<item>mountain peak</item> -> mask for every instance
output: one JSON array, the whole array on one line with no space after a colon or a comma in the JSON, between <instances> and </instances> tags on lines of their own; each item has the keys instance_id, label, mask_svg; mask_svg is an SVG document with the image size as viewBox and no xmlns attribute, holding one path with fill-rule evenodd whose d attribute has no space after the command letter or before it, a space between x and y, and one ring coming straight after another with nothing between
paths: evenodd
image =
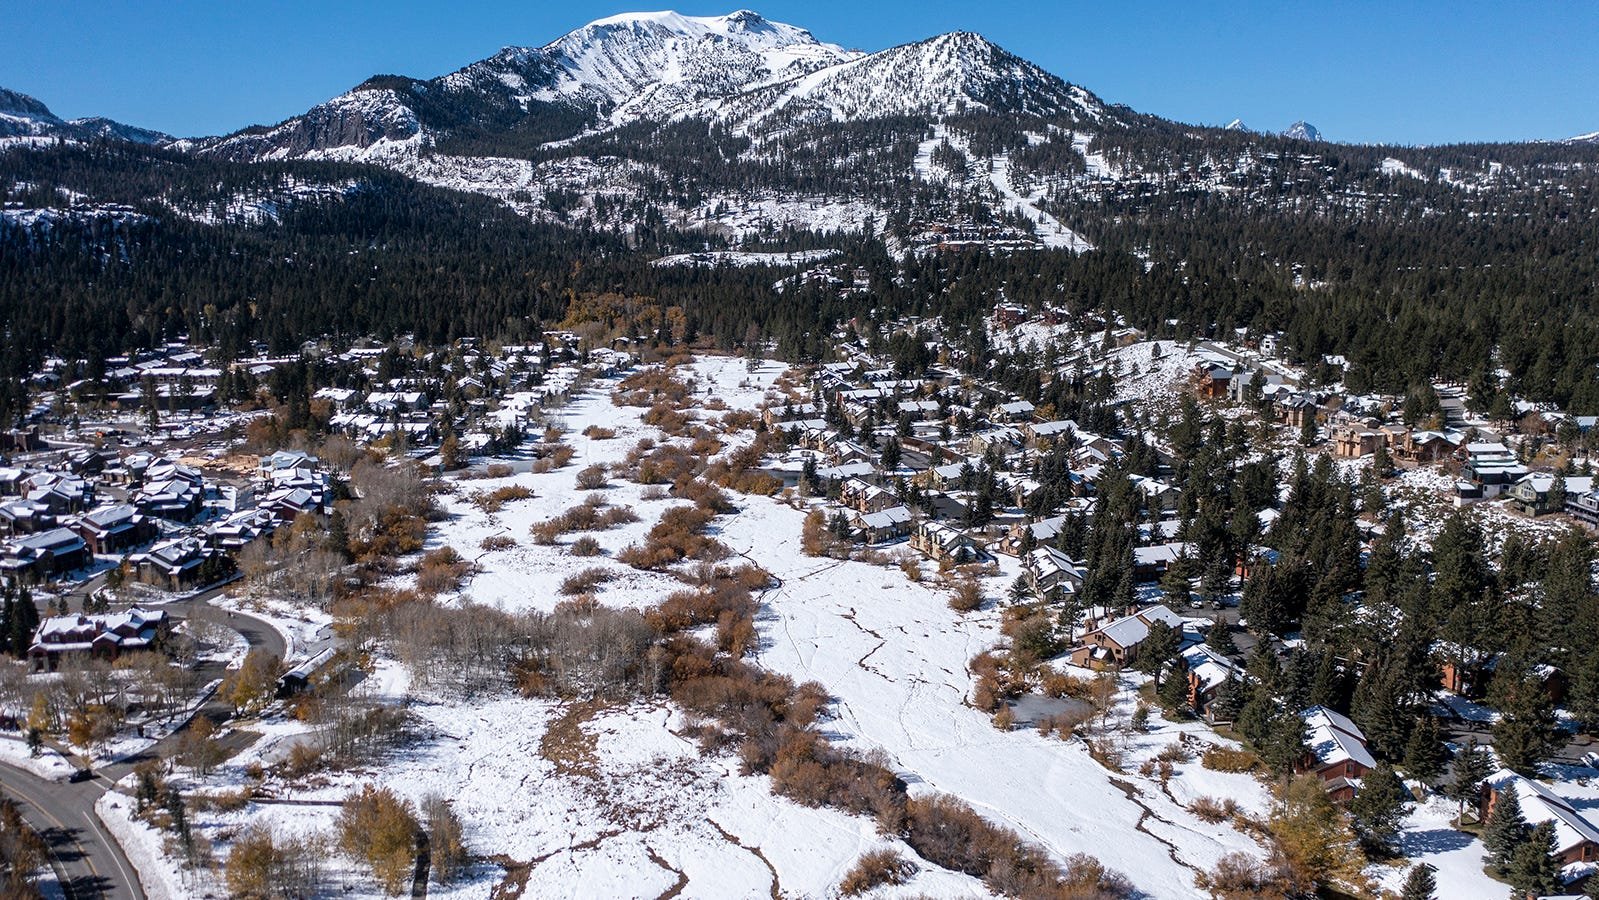
<instances>
[{"instance_id":1,"label":"mountain peak","mask_svg":"<svg viewBox=\"0 0 1599 900\"><path fill-rule=\"evenodd\" d=\"M1250 130L1242 121L1240 118L1235 118L1223 126L1224 130L1246 132Z\"/></svg>"},{"instance_id":2,"label":"mountain peak","mask_svg":"<svg viewBox=\"0 0 1599 900\"><path fill-rule=\"evenodd\" d=\"M44 103L29 95L16 91L0 87L0 115L55 122L60 121Z\"/></svg>"},{"instance_id":3,"label":"mountain peak","mask_svg":"<svg viewBox=\"0 0 1599 900\"><path fill-rule=\"evenodd\" d=\"M1293 139L1312 141L1318 141L1323 140L1321 133L1315 126L1303 120L1296 122L1283 132L1282 136Z\"/></svg>"}]
</instances>

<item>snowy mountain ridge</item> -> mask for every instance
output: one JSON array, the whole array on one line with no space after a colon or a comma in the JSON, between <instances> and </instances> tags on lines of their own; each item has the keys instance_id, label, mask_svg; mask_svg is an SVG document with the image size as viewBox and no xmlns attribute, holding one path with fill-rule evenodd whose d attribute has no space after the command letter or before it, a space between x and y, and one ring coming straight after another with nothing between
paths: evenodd
<instances>
[{"instance_id":1,"label":"snowy mountain ridge","mask_svg":"<svg viewBox=\"0 0 1599 900\"><path fill-rule=\"evenodd\" d=\"M124 124L100 116L63 121L42 102L33 97L14 90L0 88L0 139L13 138L58 138L70 140L85 141L97 138L110 138L144 144L160 145L170 142L173 138L162 133Z\"/></svg>"}]
</instances>

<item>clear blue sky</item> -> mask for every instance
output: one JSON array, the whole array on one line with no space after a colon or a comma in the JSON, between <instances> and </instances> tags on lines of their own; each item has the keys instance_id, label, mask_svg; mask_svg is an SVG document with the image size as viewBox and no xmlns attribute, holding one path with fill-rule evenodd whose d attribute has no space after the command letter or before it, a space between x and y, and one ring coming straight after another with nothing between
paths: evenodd
<instances>
[{"instance_id":1,"label":"clear blue sky","mask_svg":"<svg viewBox=\"0 0 1599 900\"><path fill-rule=\"evenodd\" d=\"M1558 138L1599 130L1599 4L1408 0L1344 3L1318 10L1296 2L1017 2L1013 0L745 1L768 18L808 27L821 39L870 51L952 30L973 30L1110 101L1182 121L1222 124L1237 116L1253 128L1278 130L1303 117L1335 140L1403 143ZM3 0L8 34L0 61L0 85L35 95L63 117L99 115L184 136L227 132L250 124L279 122L380 72L429 77L458 68L508 45L540 45L597 17L669 3L526 0L522 2L386 0L252 2L248 0ZM721 3L681 2L674 7L687 14L721 14L736 8L737 0Z\"/></svg>"}]
</instances>

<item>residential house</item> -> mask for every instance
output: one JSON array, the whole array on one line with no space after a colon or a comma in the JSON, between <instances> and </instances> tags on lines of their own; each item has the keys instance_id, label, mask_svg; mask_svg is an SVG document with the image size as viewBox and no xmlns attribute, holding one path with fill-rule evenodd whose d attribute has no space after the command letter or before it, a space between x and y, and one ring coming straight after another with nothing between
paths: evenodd
<instances>
[{"instance_id":1,"label":"residential house","mask_svg":"<svg viewBox=\"0 0 1599 900\"><path fill-rule=\"evenodd\" d=\"M270 536L280 523L271 510L258 507L233 513L224 519L207 526L204 532L206 541L213 547L230 552L236 551L258 538Z\"/></svg>"},{"instance_id":2,"label":"residential house","mask_svg":"<svg viewBox=\"0 0 1599 900\"><path fill-rule=\"evenodd\" d=\"M1211 364L1207 365L1202 364L1195 369L1195 388L1198 395L1205 399L1221 399L1228 396L1230 384L1233 378L1232 370L1224 366Z\"/></svg>"},{"instance_id":3,"label":"residential house","mask_svg":"<svg viewBox=\"0 0 1599 900\"><path fill-rule=\"evenodd\" d=\"M1035 407L1031 402L1024 400L1017 400L1000 404L995 409L996 418L1007 422L1016 423L1027 422L1031 420L1035 411Z\"/></svg>"},{"instance_id":4,"label":"residential house","mask_svg":"<svg viewBox=\"0 0 1599 900\"><path fill-rule=\"evenodd\" d=\"M1568 493L1565 506L1566 513L1592 526L1599 527L1599 491L1590 490L1582 493Z\"/></svg>"},{"instance_id":5,"label":"residential house","mask_svg":"<svg viewBox=\"0 0 1599 900\"><path fill-rule=\"evenodd\" d=\"M68 528L58 527L10 540L0 546L0 574L23 580L38 581L86 566L93 560L88 547L80 536Z\"/></svg>"},{"instance_id":6,"label":"residential house","mask_svg":"<svg viewBox=\"0 0 1599 900\"><path fill-rule=\"evenodd\" d=\"M874 512L857 512L851 519L851 526L859 535L869 543L878 543L902 537L909 533L912 516L910 509L902 505L898 505Z\"/></svg>"},{"instance_id":7,"label":"residential house","mask_svg":"<svg viewBox=\"0 0 1599 900\"><path fill-rule=\"evenodd\" d=\"M1484 781L1479 802L1480 821L1487 821L1502 791L1514 791L1520 806L1523 819L1529 827L1551 821L1555 829L1555 856L1562 866L1574 864L1599 862L1599 828L1576 809L1573 804L1555 793L1550 787L1517 774L1507 768L1502 768Z\"/></svg>"},{"instance_id":8,"label":"residential house","mask_svg":"<svg viewBox=\"0 0 1599 900\"><path fill-rule=\"evenodd\" d=\"M1454 453L1456 446L1445 433L1437 431L1407 431L1391 448L1393 455L1400 460L1419 463L1434 463Z\"/></svg>"},{"instance_id":9,"label":"residential house","mask_svg":"<svg viewBox=\"0 0 1599 900\"><path fill-rule=\"evenodd\" d=\"M1082 564L1072 560L1064 553L1048 545L1038 547L1026 554L1022 560L1023 573L1035 596L1046 602L1058 602L1080 591L1085 575Z\"/></svg>"},{"instance_id":10,"label":"residential house","mask_svg":"<svg viewBox=\"0 0 1599 900\"><path fill-rule=\"evenodd\" d=\"M178 591L197 586L217 575L217 560L221 559L221 552L195 537L184 536L156 544L147 551L130 555L127 560L139 579L147 583L159 585L169 590Z\"/></svg>"},{"instance_id":11,"label":"residential house","mask_svg":"<svg viewBox=\"0 0 1599 900\"><path fill-rule=\"evenodd\" d=\"M1566 502L1562 500L1559 509L1552 508L1550 494L1557 476L1550 473L1530 473L1511 486L1507 493L1513 505L1528 515L1535 516L1565 510ZM1568 476L1564 478L1566 496L1588 494L1594 490L1594 478L1590 476Z\"/></svg>"},{"instance_id":12,"label":"residential house","mask_svg":"<svg viewBox=\"0 0 1599 900\"><path fill-rule=\"evenodd\" d=\"M1306 730L1307 754L1295 767L1296 773L1310 773L1321 779L1334 800L1343 802L1353 798L1357 780L1377 765L1361 729L1348 717L1322 706L1316 706L1301 712Z\"/></svg>"},{"instance_id":13,"label":"residential house","mask_svg":"<svg viewBox=\"0 0 1599 900\"><path fill-rule=\"evenodd\" d=\"M1210 715L1211 705L1220 687L1230 678L1241 679L1242 673L1231 660L1202 643L1196 643L1182 650L1180 654L1186 664L1186 674L1188 682L1188 702L1195 712L1213 722L1214 718Z\"/></svg>"},{"instance_id":14,"label":"residential house","mask_svg":"<svg viewBox=\"0 0 1599 900\"><path fill-rule=\"evenodd\" d=\"M1333 455L1340 458L1357 459L1373 453L1385 443L1383 433L1359 423L1345 423L1332 428Z\"/></svg>"},{"instance_id":15,"label":"residential house","mask_svg":"<svg viewBox=\"0 0 1599 900\"><path fill-rule=\"evenodd\" d=\"M1070 442L1077 430L1076 424L1070 420L1052 420L1054 421L1032 423L1023 425L1022 429L1032 447L1042 449L1053 447L1062 441Z\"/></svg>"},{"instance_id":16,"label":"residential house","mask_svg":"<svg viewBox=\"0 0 1599 900\"><path fill-rule=\"evenodd\" d=\"M34 671L55 671L62 656L81 654L113 659L125 652L158 648L169 630L169 620L165 610L149 611L135 607L119 613L89 616L82 615L50 617L42 621L35 633L28 654Z\"/></svg>"},{"instance_id":17,"label":"residential house","mask_svg":"<svg viewBox=\"0 0 1599 900\"><path fill-rule=\"evenodd\" d=\"M1173 542L1149 546L1133 547L1135 580L1142 582L1157 581L1164 575L1171 563L1183 555L1192 553L1192 548L1188 543Z\"/></svg>"},{"instance_id":18,"label":"residential house","mask_svg":"<svg viewBox=\"0 0 1599 900\"><path fill-rule=\"evenodd\" d=\"M1162 604L1121 617L1098 627L1090 620L1087 631L1082 638L1082 643L1070 652L1071 662L1076 665L1094 668L1125 667L1136 660L1138 646L1148 637L1150 626L1158 620L1181 632L1184 626L1182 618Z\"/></svg>"},{"instance_id":19,"label":"residential house","mask_svg":"<svg viewBox=\"0 0 1599 900\"><path fill-rule=\"evenodd\" d=\"M862 513L879 512L901 504L899 499L885 489L869 483L859 478L849 478L841 484L839 499L844 506Z\"/></svg>"},{"instance_id":20,"label":"residential house","mask_svg":"<svg viewBox=\"0 0 1599 900\"><path fill-rule=\"evenodd\" d=\"M978 550L976 544L968 535L946 524L932 521L922 521L915 525L911 532L910 547L937 561L948 559L956 563L972 562L978 558Z\"/></svg>"},{"instance_id":21,"label":"residential house","mask_svg":"<svg viewBox=\"0 0 1599 900\"><path fill-rule=\"evenodd\" d=\"M157 532L156 526L130 503L103 506L74 518L66 526L81 537L92 553L97 555L118 553L153 540Z\"/></svg>"}]
</instances>

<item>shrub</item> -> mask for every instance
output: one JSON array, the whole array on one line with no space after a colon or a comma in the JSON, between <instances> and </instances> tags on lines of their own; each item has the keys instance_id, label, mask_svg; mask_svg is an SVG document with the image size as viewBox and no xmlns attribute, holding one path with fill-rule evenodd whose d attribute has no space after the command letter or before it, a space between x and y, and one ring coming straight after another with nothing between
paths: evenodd
<instances>
[{"instance_id":1,"label":"shrub","mask_svg":"<svg viewBox=\"0 0 1599 900\"><path fill-rule=\"evenodd\" d=\"M595 464L587 467L580 471L576 478L576 487L581 490L592 490L601 489L607 486L606 470L603 465Z\"/></svg>"},{"instance_id":2,"label":"shrub","mask_svg":"<svg viewBox=\"0 0 1599 900\"><path fill-rule=\"evenodd\" d=\"M529 499L535 495L527 486L516 484L500 486L492 491L478 491L473 493L470 498L473 503L485 512L492 513L500 511L507 502Z\"/></svg>"},{"instance_id":3,"label":"shrub","mask_svg":"<svg viewBox=\"0 0 1599 900\"><path fill-rule=\"evenodd\" d=\"M610 428L597 425L590 425L583 430L582 434L587 437L597 440L605 440L614 438L616 435L616 431Z\"/></svg>"},{"instance_id":4,"label":"shrub","mask_svg":"<svg viewBox=\"0 0 1599 900\"><path fill-rule=\"evenodd\" d=\"M430 862L434 880L441 884L449 884L463 870L469 858L463 835L464 829L459 818L445 799L437 795L429 795L422 801L422 814L426 818L429 840Z\"/></svg>"},{"instance_id":5,"label":"shrub","mask_svg":"<svg viewBox=\"0 0 1599 900\"><path fill-rule=\"evenodd\" d=\"M1235 851L1222 855L1211 872L1198 874L1195 879L1196 885L1218 900L1251 900L1255 898L1274 900L1288 896L1292 888L1278 868L1267 866L1246 853Z\"/></svg>"},{"instance_id":6,"label":"shrub","mask_svg":"<svg viewBox=\"0 0 1599 900\"><path fill-rule=\"evenodd\" d=\"M485 477L493 479L507 477L512 474L512 466L502 463L492 463L487 466L485 472Z\"/></svg>"},{"instance_id":7,"label":"shrub","mask_svg":"<svg viewBox=\"0 0 1599 900\"><path fill-rule=\"evenodd\" d=\"M904 884L916 871L916 866L893 849L885 848L867 852L861 856L840 883L839 890L843 896L857 896L882 886Z\"/></svg>"},{"instance_id":8,"label":"shrub","mask_svg":"<svg viewBox=\"0 0 1599 900\"><path fill-rule=\"evenodd\" d=\"M1201 761L1204 768L1216 771L1232 773L1246 773L1256 771L1261 765L1259 758L1252 751L1215 746L1207 749L1202 756Z\"/></svg>"},{"instance_id":9,"label":"shrub","mask_svg":"<svg viewBox=\"0 0 1599 900\"><path fill-rule=\"evenodd\" d=\"M413 862L419 824L410 803L401 799L387 788L375 788L368 784L359 791L351 793L343 803L336 825L339 846L350 856L364 863L383 889L391 894L398 894L408 883L414 867Z\"/></svg>"},{"instance_id":10,"label":"shrub","mask_svg":"<svg viewBox=\"0 0 1599 900\"><path fill-rule=\"evenodd\" d=\"M951 609L961 613L966 613L976 610L982 606L984 600L980 586L974 578L968 577L957 578L952 587L948 602Z\"/></svg>"},{"instance_id":11,"label":"shrub","mask_svg":"<svg viewBox=\"0 0 1599 900\"><path fill-rule=\"evenodd\" d=\"M1236 801L1230 798L1221 801L1207 796L1201 796L1192 801L1189 806L1189 811L1206 823L1216 824L1230 819L1239 812L1240 808Z\"/></svg>"},{"instance_id":12,"label":"shrub","mask_svg":"<svg viewBox=\"0 0 1599 900\"><path fill-rule=\"evenodd\" d=\"M559 589L561 594L572 595L592 593L595 588L614 579L615 575L611 571L597 567L592 567L570 575L562 581Z\"/></svg>"},{"instance_id":13,"label":"shrub","mask_svg":"<svg viewBox=\"0 0 1599 900\"><path fill-rule=\"evenodd\" d=\"M417 592L423 595L431 596L457 589L461 581L472 569L472 563L462 557L453 547L443 546L427 552L417 566Z\"/></svg>"},{"instance_id":14,"label":"shrub","mask_svg":"<svg viewBox=\"0 0 1599 900\"><path fill-rule=\"evenodd\" d=\"M492 535L480 541L480 549L491 552L513 549L518 546L517 540L509 535Z\"/></svg>"},{"instance_id":15,"label":"shrub","mask_svg":"<svg viewBox=\"0 0 1599 900\"><path fill-rule=\"evenodd\" d=\"M598 541L592 537L586 535L575 539L568 549L573 556L584 557L598 556L602 553L602 549Z\"/></svg>"}]
</instances>

